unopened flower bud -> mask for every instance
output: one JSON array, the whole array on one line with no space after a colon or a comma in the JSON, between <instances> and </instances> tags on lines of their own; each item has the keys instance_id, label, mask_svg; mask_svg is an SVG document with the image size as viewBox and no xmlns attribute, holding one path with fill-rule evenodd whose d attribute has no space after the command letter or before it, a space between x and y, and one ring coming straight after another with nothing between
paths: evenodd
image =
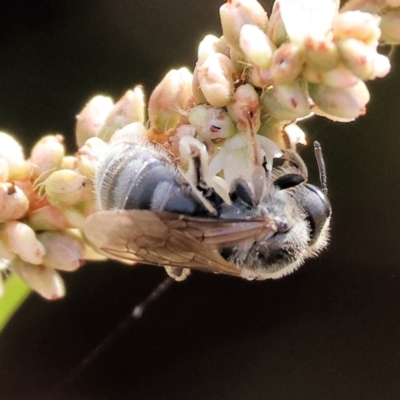
<instances>
[{"instance_id":1,"label":"unopened flower bud","mask_svg":"<svg viewBox=\"0 0 400 400\"><path fill-rule=\"evenodd\" d=\"M225 138L232 136L236 130L234 123L228 114L224 109L205 105L199 105L188 111L188 119L191 125L195 128L197 133L204 139L208 140L212 139Z\"/></svg>"},{"instance_id":2,"label":"unopened flower bud","mask_svg":"<svg viewBox=\"0 0 400 400\"><path fill-rule=\"evenodd\" d=\"M271 71L271 76L275 84L289 84L295 80L299 75L302 69L304 62L304 55L302 49L294 43L288 42L280 46L273 54L272 60Z\"/></svg>"},{"instance_id":3,"label":"unopened flower bud","mask_svg":"<svg viewBox=\"0 0 400 400\"><path fill-rule=\"evenodd\" d=\"M400 9L396 9L388 12L383 15L382 16L380 27L382 34L381 38L385 43L390 44L396 45L400 43Z\"/></svg>"},{"instance_id":4,"label":"unopened flower bud","mask_svg":"<svg viewBox=\"0 0 400 400\"><path fill-rule=\"evenodd\" d=\"M206 35L200 43L198 49L198 61L197 61L200 65L205 61L209 54L214 53L215 51L214 47L217 43L219 39L215 36L210 34Z\"/></svg>"},{"instance_id":5,"label":"unopened flower bud","mask_svg":"<svg viewBox=\"0 0 400 400\"><path fill-rule=\"evenodd\" d=\"M12 183L6 182L0 182L0 223L13 219L15 220L20 218L24 216L27 211L29 207L29 201L24 192L17 186Z\"/></svg>"},{"instance_id":6,"label":"unopened flower bud","mask_svg":"<svg viewBox=\"0 0 400 400\"><path fill-rule=\"evenodd\" d=\"M87 139L97 136L101 130L106 119L113 106L113 102L111 98L106 96L98 95L91 99L76 118L76 126L75 135L78 148L84 145Z\"/></svg>"},{"instance_id":7,"label":"unopened flower bud","mask_svg":"<svg viewBox=\"0 0 400 400\"><path fill-rule=\"evenodd\" d=\"M321 72L319 72L311 67L309 64L306 64L302 70L301 75L303 79L307 82L314 83L322 83L323 81Z\"/></svg>"},{"instance_id":8,"label":"unopened flower bud","mask_svg":"<svg viewBox=\"0 0 400 400\"><path fill-rule=\"evenodd\" d=\"M254 86L260 88L264 88L272 85L273 83L271 76L270 70L268 69L261 69L257 66L253 66L251 70L250 83Z\"/></svg>"},{"instance_id":9,"label":"unopened flower bud","mask_svg":"<svg viewBox=\"0 0 400 400\"><path fill-rule=\"evenodd\" d=\"M381 35L381 32L379 26L380 18L369 13L360 11L346 11L338 14L333 23L333 32L335 41L347 38L352 38L360 40L369 45L377 43Z\"/></svg>"},{"instance_id":10,"label":"unopened flower bud","mask_svg":"<svg viewBox=\"0 0 400 400\"><path fill-rule=\"evenodd\" d=\"M104 153L107 150L108 146L104 141L97 137L93 137L88 139L84 145L78 150L77 155L77 161L78 163L77 168L80 174L81 174L88 178L92 179L97 166L98 160Z\"/></svg>"},{"instance_id":11,"label":"unopened flower bud","mask_svg":"<svg viewBox=\"0 0 400 400\"><path fill-rule=\"evenodd\" d=\"M42 263L45 267L55 269L67 271L73 271L77 269L81 266L84 254L84 245L82 240L68 232L49 231L38 234L38 238L44 246L46 251Z\"/></svg>"},{"instance_id":12,"label":"unopened flower bud","mask_svg":"<svg viewBox=\"0 0 400 400\"><path fill-rule=\"evenodd\" d=\"M304 1L292 0L279 0L280 4L280 11L286 30L291 41L300 44L304 42L305 38L310 37L323 37L331 28L333 20L337 14L339 5L339 1L331 0L308 0Z\"/></svg>"},{"instance_id":13,"label":"unopened flower bud","mask_svg":"<svg viewBox=\"0 0 400 400\"><path fill-rule=\"evenodd\" d=\"M63 230L69 227L68 222L63 214L63 210L50 204L48 204L41 207L31 211L29 211L29 216L27 222L28 225L37 231L46 230Z\"/></svg>"},{"instance_id":14,"label":"unopened flower bud","mask_svg":"<svg viewBox=\"0 0 400 400\"><path fill-rule=\"evenodd\" d=\"M254 25L246 24L241 27L239 42L240 47L246 58L248 62L257 66L263 69L269 68L271 64L272 56L275 47L263 30Z\"/></svg>"},{"instance_id":15,"label":"unopened flower bud","mask_svg":"<svg viewBox=\"0 0 400 400\"><path fill-rule=\"evenodd\" d=\"M222 107L227 105L234 91L234 82L233 75L235 71L231 60L225 55L218 53L214 53L209 55L204 63L198 67L198 77L201 90L208 102L210 104L215 107Z\"/></svg>"},{"instance_id":16,"label":"unopened flower bud","mask_svg":"<svg viewBox=\"0 0 400 400\"><path fill-rule=\"evenodd\" d=\"M185 110L189 107L192 96L192 75L185 67L178 70L170 70L154 90L150 96L148 113L152 129L161 133L167 131L176 127L181 119L181 110Z\"/></svg>"},{"instance_id":17,"label":"unopened flower bud","mask_svg":"<svg viewBox=\"0 0 400 400\"><path fill-rule=\"evenodd\" d=\"M267 27L267 34L274 44L278 47L286 41L288 37L283 22L280 11L280 5L279 1L274 1L273 6L269 21Z\"/></svg>"},{"instance_id":18,"label":"unopened flower bud","mask_svg":"<svg viewBox=\"0 0 400 400\"><path fill-rule=\"evenodd\" d=\"M335 43L327 38L319 39L309 37L305 39L304 47L305 57L307 65L309 65L315 70L319 72L324 72L332 69L338 66L340 59L339 53Z\"/></svg>"},{"instance_id":19,"label":"unopened flower bud","mask_svg":"<svg viewBox=\"0 0 400 400\"><path fill-rule=\"evenodd\" d=\"M235 92L231 101L227 106L228 112L230 116L236 123L238 129L243 132L248 132L257 133L260 126L261 111L259 95L251 84L245 84L238 87Z\"/></svg>"},{"instance_id":20,"label":"unopened flower bud","mask_svg":"<svg viewBox=\"0 0 400 400\"><path fill-rule=\"evenodd\" d=\"M88 178L72 170L63 169L55 171L46 179L44 183L46 195L51 204L60 207L65 207L72 206L83 200L85 192L85 188L88 184Z\"/></svg>"},{"instance_id":21,"label":"unopened flower bud","mask_svg":"<svg viewBox=\"0 0 400 400\"><path fill-rule=\"evenodd\" d=\"M383 73L385 75L390 71L390 63L386 56L378 54L374 48L357 39L349 38L348 39L344 39L338 42L338 47L343 61L347 68L349 68L355 75L363 80L370 80L375 78ZM386 69L383 63L386 58ZM376 69L377 66L380 69Z\"/></svg>"},{"instance_id":22,"label":"unopened flower bud","mask_svg":"<svg viewBox=\"0 0 400 400\"><path fill-rule=\"evenodd\" d=\"M8 249L20 256L21 259L32 264L41 264L45 250L42 244L37 239L35 233L32 228L22 222L12 221L7 221L2 227L0 234L0 238Z\"/></svg>"},{"instance_id":23,"label":"unopened flower bud","mask_svg":"<svg viewBox=\"0 0 400 400\"><path fill-rule=\"evenodd\" d=\"M115 132L111 138L109 144L122 141L140 141L146 137L146 128L141 122L135 122L130 124Z\"/></svg>"},{"instance_id":24,"label":"unopened flower bud","mask_svg":"<svg viewBox=\"0 0 400 400\"><path fill-rule=\"evenodd\" d=\"M264 92L261 98L263 109L273 117L279 120L293 120L299 118L308 116L311 111L307 93L306 86L298 81L294 81L291 85L276 85L272 88Z\"/></svg>"},{"instance_id":25,"label":"unopened flower bud","mask_svg":"<svg viewBox=\"0 0 400 400\"><path fill-rule=\"evenodd\" d=\"M58 135L49 135L42 138L35 144L31 152L30 161L32 165L35 176L39 176L44 173L51 170L60 168L63 158L65 154L65 148L63 143L64 139L62 135L56 134Z\"/></svg>"},{"instance_id":26,"label":"unopened flower bud","mask_svg":"<svg viewBox=\"0 0 400 400\"><path fill-rule=\"evenodd\" d=\"M309 92L312 99L318 107L319 109L333 117L344 118L349 120L354 119L361 115L365 114L365 108L370 98L368 90L365 84L361 79L354 85L347 88L334 88L324 84L318 85L309 84Z\"/></svg>"},{"instance_id":27,"label":"unopened flower bud","mask_svg":"<svg viewBox=\"0 0 400 400\"><path fill-rule=\"evenodd\" d=\"M113 107L109 113L98 136L105 141L108 141L115 131L131 123L136 122L144 123L145 117L145 103L144 94L142 86L137 86L132 90L128 90L124 95Z\"/></svg>"},{"instance_id":28,"label":"unopened flower bud","mask_svg":"<svg viewBox=\"0 0 400 400\"><path fill-rule=\"evenodd\" d=\"M29 175L30 169L29 165L25 159L22 147L12 136L4 132L0 132L0 159L7 161L8 167L8 181L24 179Z\"/></svg>"},{"instance_id":29,"label":"unopened flower bud","mask_svg":"<svg viewBox=\"0 0 400 400\"><path fill-rule=\"evenodd\" d=\"M78 161L76 156L64 156L60 167L62 169L76 169L78 166Z\"/></svg>"},{"instance_id":30,"label":"unopened flower bud","mask_svg":"<svg viewBox=\"0 0 400 400\"><path fill-rule=\"evenodd\" d=\"M353 86L359 81L359 78L352 73L354 72L351 71L342 64L339 64L336 68L321 74L322 79L322 83L323 83L331 87L338 88L345 88ZM310 83L315 83L314 81Z\"/></svg>"},{"instance_id":31,"label":"unopened flower bud","mask_svg":"<svg viewBox=\"0 0 400 400\"><path fill-rule=\"evenodd\" d=\"M33 265L17 257L12 263L12 270L25 282L34 290L43 297L49 300L57 300L65 295L65 288L64 283L60 275L53 269L44 267L43 265Z\"/></svg>"},{"instance_id":32,"label":"unopened flower bud","mask_svg":"<svg viewBox=\"0 0 400 400\"><path fill-rule=\"evenodd\" d=\"M265 30L267 25L268 19L267 14L259 2L255 0L232 0L227 2L220 7L220 17L222 26L223 34L228 44L237 50L239 50L239 42L240 30L244 24L250 24L258 26L260 29Z\"/></svg>"},{"instance_id":33,"label":"unopened flower bud","mask_svg":"<svg viewBox=\"0 0 400 400\"><path fill-rule=\"evenodd\" d=\"M75 228L83 230L85 222L85 215L80 211L75 208L63 208L65 209L60 209L61 213L67 222L69 228ZM92 201L95 202L94 195ZM81 209L81 207L78 208Z\"/></svg>"}]
</instances>

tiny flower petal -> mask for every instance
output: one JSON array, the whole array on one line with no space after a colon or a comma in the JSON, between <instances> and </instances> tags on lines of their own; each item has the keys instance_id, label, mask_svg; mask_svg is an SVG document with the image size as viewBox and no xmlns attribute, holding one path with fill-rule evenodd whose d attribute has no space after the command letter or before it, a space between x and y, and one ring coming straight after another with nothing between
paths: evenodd
<instances>
[{"instance_id":1,"label":"tiny flower petal","mask_svg":"<svg viewBox=\"0 0 400 400\"><path fill-rule=\"evenodd\" d=\"M12 269L18 276L43 297L49 300L55 300L65 296L65 288L64 283L60 275L53 269L45 267L41 265L34 265L24 261L17 257L12 263Z\"/></svg>"}]
</instances>

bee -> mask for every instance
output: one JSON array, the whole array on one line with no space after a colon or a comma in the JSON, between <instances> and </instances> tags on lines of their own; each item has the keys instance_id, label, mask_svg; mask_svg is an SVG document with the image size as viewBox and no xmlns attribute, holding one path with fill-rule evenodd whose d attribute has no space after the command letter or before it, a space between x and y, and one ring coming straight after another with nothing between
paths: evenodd
<instances>
[{"instance_id":1,"label":"bee","mask_svg":"<svg viewBox=\"0 0 400 400\"><path fill-rule=\"evenodd\" d=\"M237 177L227 189L218 177L210 177L208 173L208 154L205 145L193 137L183 137L180 142L181 165L188 166L185 170L176 165L176 160L159 146L134 137L121 139L111 144L99 162L94 181L95 193L100 211L89 216L86 221L84 231L88 240L111 258L127 264L139 263L165 267L168 273L178 280L192 269L240 277L250 280L278 279L300 268L306 258L315 256L327 245L331 208L326 191L325 178L322 179L322 189L307 183L307 169L302 159L295 150L285 150L283 165L268 169L265 164L254 166L249 178ZM325 175L322 156L318 157L321 175ZM319 144L315 144L316 151L321 155Z\"/></svg>"}]
</instances>

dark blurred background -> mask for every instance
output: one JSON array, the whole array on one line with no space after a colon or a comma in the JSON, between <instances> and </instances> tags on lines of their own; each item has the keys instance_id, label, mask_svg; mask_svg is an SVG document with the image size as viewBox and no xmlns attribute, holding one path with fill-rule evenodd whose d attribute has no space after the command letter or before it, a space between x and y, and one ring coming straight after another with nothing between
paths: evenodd
<instances>
[{"instance_id":1,"label":"dark blurred background","mask_svg":"<svg viewBox=\"0 0 400 400\"><path fill-rule=\"evenodd\" d=\"M306 122L309 142L316 138L322 143L328 170L330 196L333 207L332 238L329 248L317 259L309 261L299 272L279 281L250 282L228 277L194 273L185 283L175 284L134 323L82 370L76 369L86 357L165 276L163 270L153 267L130 268L113 263L89 264L76 273L65 275L68 296L59 302L48 302L33 293L0 335L0 400L115 399L288 399L293 400L400 399L400 191L399 187L400 119L399 99L400 81L400 56L394 56L391 76L369 83L372 95L367 114L353 123L341 124L318 118ZM42 134L59 132L65 135L70 152L74 151L74 118L89 98L98 93L110 94L116 99L137 83L143 83L148 94L169 68L194 65L199 41L207 33L220 34L218 8L223 0L177 0L173 1L117 0L80 1L23 0L0 2L0 129L15 134L29 148ZM311 146L301 151L311 171L311 181L318 182ZM269 11L271 4L263 3Z\"/></svg>"}]
</instances>

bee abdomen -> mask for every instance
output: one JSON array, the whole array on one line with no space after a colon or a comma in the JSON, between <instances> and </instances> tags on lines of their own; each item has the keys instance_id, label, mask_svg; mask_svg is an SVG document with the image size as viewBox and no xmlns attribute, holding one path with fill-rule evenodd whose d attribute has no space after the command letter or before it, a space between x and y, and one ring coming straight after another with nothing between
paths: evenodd
<instances>
[{"instance_id":1,"label":"bee abdomen","mask_svg":"<svg viewBox=\"0 0 400 400\"><path fill-rule=\"evenodd\" d=\"M166 211L189 214L195 213L199 206L198 202L190 194L190 190L185 191L184 178L181 173L174 168L168 157L151 146L145 146L134 143L119 142L111 145L105 157L100 160L95 176L96 195L100 208L104 210L125 209L151 209L157 211Z\"/></svg>"}]
</instances>

